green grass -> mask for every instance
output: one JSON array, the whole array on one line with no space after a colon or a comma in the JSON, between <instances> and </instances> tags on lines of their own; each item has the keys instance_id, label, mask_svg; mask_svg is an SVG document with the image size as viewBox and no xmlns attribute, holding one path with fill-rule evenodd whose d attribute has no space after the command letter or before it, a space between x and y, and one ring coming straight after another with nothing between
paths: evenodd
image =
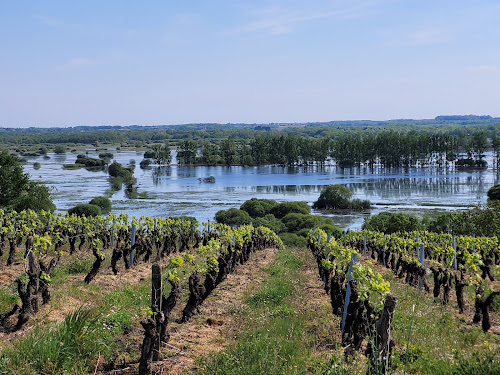
<instances>
[{"instance_id":1,"label":"green grass","mask_svg":"<svg viewBox=\"0 0 500 375\"><path fill-rule=\"evenodd\" d=\"M397 295L398 299L393 324L393 337L396 343L393 359L394 365L402 369L407 358L407 373L412 374L488 374L500 373L500 361L496 359L489 361L478 361L477 358L488 358L492 355L496 358L500 353L500 337L491 333L483 333L481 327L470 325L472 318L468 315L459 315L455 301L446 306L442 305L439 300L434 301L431 293L425 293L401 283L401 281L392 280L392 275L390 271L384 276L391 279L391 291ZM415 304L415 310L408 355L406 359L406 345L408 341L408 329L412 315L412 308Z\"/></svg>"},{"instance_id":2,"label":"green grass","mask_svg":"<svg viewBox=\"0 0 500 375\"><path fill-rule=\"evenodd\" d=\"M0 374L26 375L39 374L43 375L56 374L87 374L94 371L95 362L99 356L106 362L130 361L139 357L139 345L125 336L133 325L138 325L139 320L143 317L143 309L150 304L151 280L147 279L136 285L126 285L109 293L104 292L96 283L87 285L80 281L66 285L63 295L78 295L87 301L87 305L96 306L91 309L81 307L68 315L62 323L58 324L35 323L35 327L26 335L12 341L4 346L0 355ZM79 274L81 261L76 261L65 266L59 273L64 274L73 268ZM61 300L58 288L51 304ZM59 275L55 282L62 283L65 279Z\"/></svg>"},{"instance_id":3,"label":"green grass","mask_svg":"<svg viewBox=\"0 0 500 375\"><path fill-rule=\"evenodd\" d=\"M2 286L1 288L0 286L0 314L4 313L12 309L12 308L19 300L16 290L14 286L12 286L12 288Z\"/></svg>"},{"instance_id":4,"label":"green grass","mask_svg":"<svg viewBox=\"0 0 500 375\"><path fill-rule=\"evenodd\" d=\"M78 309L73 313L69 314L61 324L51 327L37 327L23 338L4 351L0 357L0 374L85 374L91 366L91 359L96 357L97 353L105 354L108 349L102 340L104 333L99 325L94 313L87 309Z\"/></svg>"},{"instance_id":5,"label":"green grass","mask_svg":"<svg viewBox=\"0 0 500 375\"><path fill-rule=\"evenodd\" d=\"M313 369L316 361L313 355L313 349L316 343L316 337L310 331L310 315L301 307L301 300L293 297L304 295L304 285L300 271L303 263L297 254L297 250L288 249L278 253L273 263L262 270L266 273L266 278L262 284L252 291L246 300L249 306L248 310L239 309L230 312L239 314L242 322L242 330L238 336L235 345L230 345L227 350L203 359L199 362L199 370L194 373L201 375L206 374L223 375L264 374L274 375L283 374L305 374L307 369Z\"/></svg>"}]
</instances>

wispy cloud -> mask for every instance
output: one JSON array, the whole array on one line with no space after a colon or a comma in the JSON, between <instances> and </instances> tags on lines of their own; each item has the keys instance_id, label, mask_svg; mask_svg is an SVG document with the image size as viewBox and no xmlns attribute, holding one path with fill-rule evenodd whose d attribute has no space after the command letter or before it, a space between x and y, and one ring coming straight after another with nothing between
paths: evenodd
<instances>
[{"instance_id":1,"label":"wispy cloud","mask_svg":"<svg viewBox=\"0 0 500 375\"><path fill-rule=\"evenodd\" d=\"M386 44L392 46L418 46L436 44L445 43L454 40L454 35L452 31L447 29L437 28L426 28L424 29L420 29L407 32L403 32L397 35L391 33L386 39Z\"/></svg>"},{"instance_id":2,"label":"wispy cloud","mask_svg":"<svg viewBox=\"0 0 500 375\"><path fill-rule=\"evenodd\" d=\"M76 58L73 58L61 65L56 69L61 70L71 70L84 68L96 65L97 64L97 60L91 59L89 58L80 57Z\"/></svg>"},{"instance_id":3,"label":"wispy cloud","mask_svg":"<svg viewBox=\"0 0 500 375\"><path fill-rule=\"evenodd\" d=\"M253 10L250 15L254 20L238 28L225 31L228 33L260 32L271 35L276 35L287 34L293 32L297 26L308 22L336 17L356 17L361 12L373 6L379 2L373 1L367 1L361 2L351 1L348 6L344 5L340 5L333 7L330 5L325 5L323 9L311 10L308 3L308 9L291 8L288 6L279 6L277 5Z\"/></svg>"},{"instance_id":4,"label":"wispy cloud","mask_svg":"<svg viewBox=\"0 0 500 375\"><path fill-rule=\"evenodd\" d=\"M39 21L45 25L50 26L56 26L60 24L60 23L57 19L43 15L38 14L35 14L34 16L33 14L33 18Z\"/></svg>"}]
</instances>

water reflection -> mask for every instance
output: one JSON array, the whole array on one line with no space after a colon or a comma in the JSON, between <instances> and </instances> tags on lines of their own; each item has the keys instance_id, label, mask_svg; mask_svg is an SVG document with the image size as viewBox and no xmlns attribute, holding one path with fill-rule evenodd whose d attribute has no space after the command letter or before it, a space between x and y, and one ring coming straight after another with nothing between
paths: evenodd
<instances>
[{"instance_id":1,"label":"water reflection","mask_svg":"<svg viewBox=\"0 0 500 375\"><path fill-rule=\"evenodd\" d=\"M238 207L246 200L253 197L283 200L314 202L324 187L330 184L340 183L346 185L353 193L353 198L368 199L377 204L372 214L381 210L418 209L425 210L429 204L442 205L439 209L456 209L480 202L485 204L487 190L500 181L500 171L490 169L483 171L459 171L449 168L390 168L370 167L341 168L329 165L323 166L315 165L291 167L267 166L243 167L189 167L173 165L168 167L135 168L134 175L137 179L138 192L147 194L151 200L127 199L123 191L115 192L111 198L114 208L136 216L145 215L165 217L169 215L190 215L202 220L212 219L217 210ZM49 153L50 160L38 156L22 167L35 180L43 181L56 192L53 196L59 210L65 210L79 203L86 203L96 196L103 195L110 186L107 171L64 170L62 165L72 163L76 160L76 154L70 153L59 155ZM336 222L347 228L360 227L363 220L363 214L333 215ZM143 152L116 152L114 160L127 164L131 159L140 160ZM211 176L215 176L215 183L204 183L199 180ZM33 164L35 160L41 164L40 170L35 170ZM89 150L89 156L97 157L96 153Z\"/></svg>"}]
</instances>

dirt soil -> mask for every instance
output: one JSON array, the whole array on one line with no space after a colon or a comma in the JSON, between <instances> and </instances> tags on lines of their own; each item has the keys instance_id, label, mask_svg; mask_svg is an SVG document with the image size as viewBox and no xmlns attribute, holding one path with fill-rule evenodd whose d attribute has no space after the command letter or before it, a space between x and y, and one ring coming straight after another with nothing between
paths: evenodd
<instances>
[{"instance_id":1,"label":"dirt soil","mask_svg":"<svg viewBox=\"0 0 500 375\"><path fill-rule=\"evenodd\" d=\"M194 315L187 323L179 324L174 321L181 317L185 303L185 299L178 303L173 311L168 328L171 334L170 341L166 344L162 344L160 360L154 364L154 372L165 375L179 374L196 369L196 360L210 353L218 352L226 348L239 330L238 324L232 316L231 311L237 310L244 306L245 291L259 284L264 280L265 272L261 268L268 265L274 260L277 249L266 249L253 254L247 264L241 265L220 284L204 302L200 307L200 312ZM109 372L101 372L101 374L115 375L136 374L138 363L126 368Z\"/></svg>"}]
</instances>

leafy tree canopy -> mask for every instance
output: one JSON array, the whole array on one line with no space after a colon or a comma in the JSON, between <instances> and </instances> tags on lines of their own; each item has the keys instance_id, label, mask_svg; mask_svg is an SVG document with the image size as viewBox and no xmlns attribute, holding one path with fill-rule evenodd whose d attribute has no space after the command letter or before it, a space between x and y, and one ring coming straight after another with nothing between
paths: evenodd
<instances>
[{"instance_id":1,"label":"leafy tree canopy","mask_svg":"<svg viewBox=\"0 0 500 375\"><path fill-rule=\"evenodd\" d=\"M251 217L255 218L259 217L263 217L269 214L272 208L279 204L274 200L268 199L264 199L252 198L246 201L241 205L240 209L246 211Z\"/></svg>"},{"instance_id":2,"label":"leafy tree canopy","mask_svg":"<svg viewBox=\"0 0 500 375\"><path fill-rule=\"evenodd\" d=\"M217 222L228 225L242 225L249 224L252 220L249 214L245 211L236 208L232 208L228 210L221 210L216 213L215 217Z\"/></svg>"},{"instance_id":3,"label":"leafy tree canopy","mask_svg":"<svg viewBox=\"0 0 500 375\"><path fill-rule=\"evenodd\" d=\"M0 207L9 208L19 211L26 209L32 209L37 212L42 210L54 212L55 206L51 200L48 188L42 184L30 181L28 174L24 173L17 156L8 154L7 152L0 152Z\"/></svg>"},{"instance_id":4,"label":"leafy tree canopy","mask_svg":"<svg viewBox=\"0 0 500 375\"><path fill-rule=\"evenodd\" d=\"M319 198L313 205L313 209L345 209L349 208L349 203L352 193L346 186L338 184L327 186L321 193Z\"/></svg>"}]
</instances>

